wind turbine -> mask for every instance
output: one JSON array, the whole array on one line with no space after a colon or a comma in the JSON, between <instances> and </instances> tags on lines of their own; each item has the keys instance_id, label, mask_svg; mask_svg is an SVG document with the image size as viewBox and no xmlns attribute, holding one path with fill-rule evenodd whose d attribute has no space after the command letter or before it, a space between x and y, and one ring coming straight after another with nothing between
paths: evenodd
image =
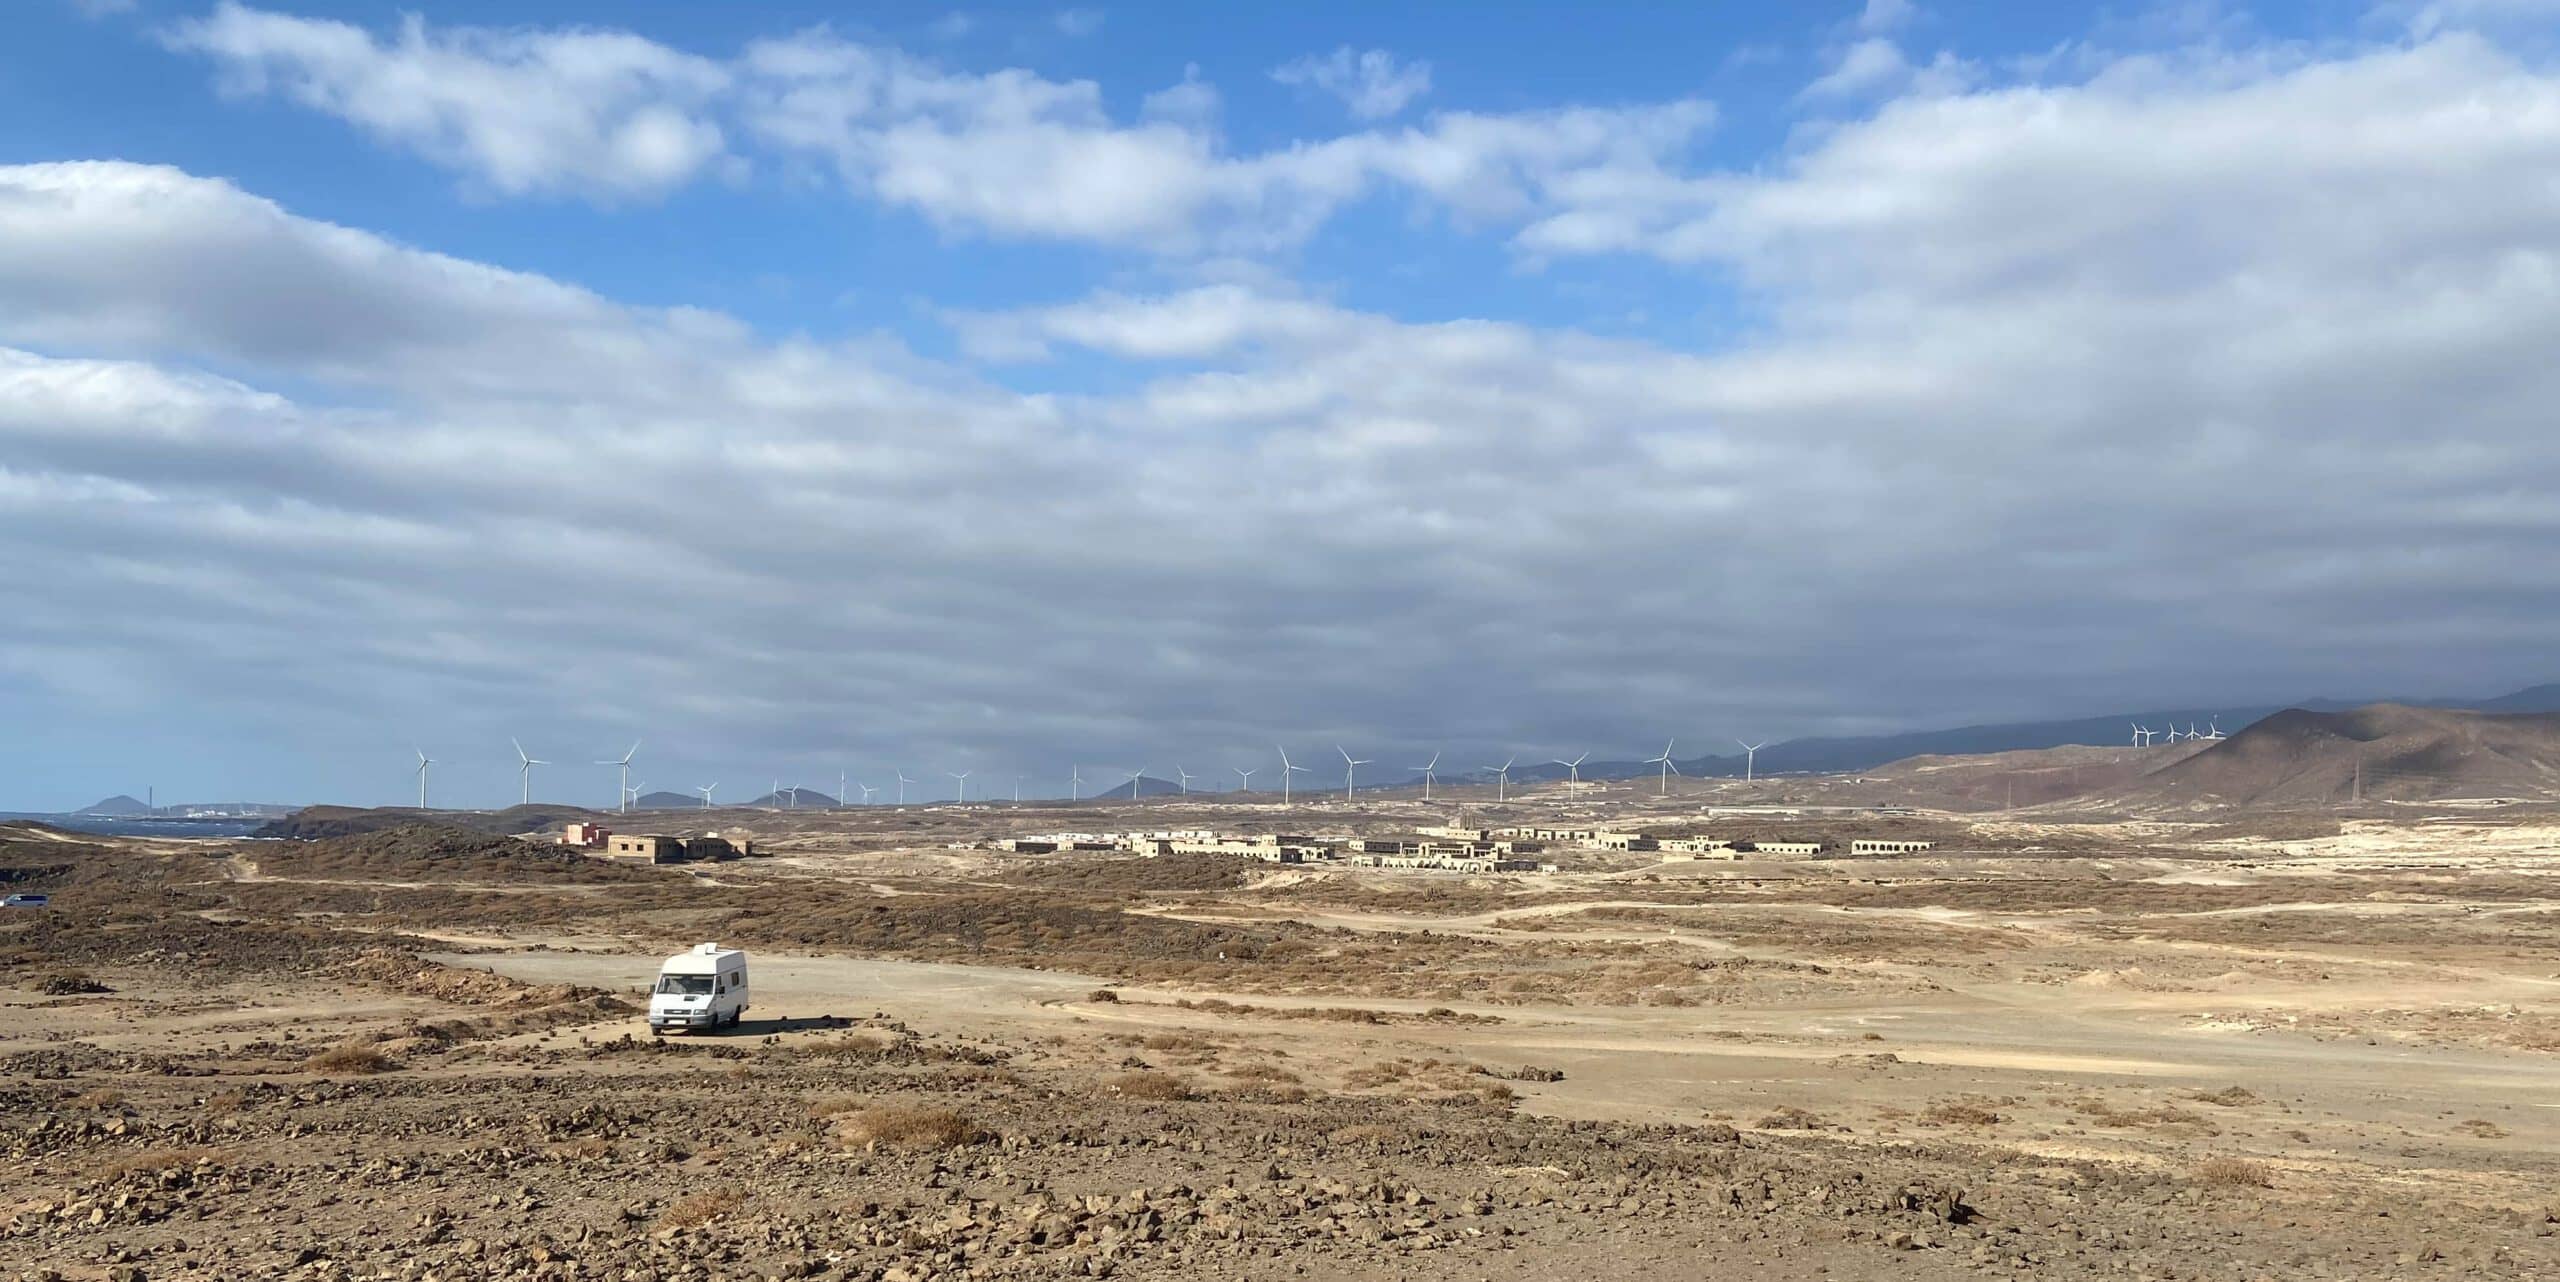
<instances>
[{"instance_id":1,"label":"wind turbine","mask_svg":"<svg viewBox=\"0 0 2560 1282\"><path fill-rule=\"evenodd\" d=\"M1746 783L1753 782L1756 777L1756 752L1759 747L1766 746L1766 740L1759 744L1750 744L1737 739L1737 744L1746 748Z\"/></svg>"},{"instance_id":2,"label":"wind turbine","mask_svg":"<svg viewBox=\"0 0 2560 1282\"><path fill-rule=\"evenodd\" d=\"M845 805L847 773L840 769L839 776L839 787L835 799L835 805L838 809Z\"/></svg>"},{"instance_id":3,"label":"wind turbine","mask_svg":"<svg viewBox=\"0 0 2560 1282\"><path fill-rule=\"evenodd\" d=\"M1140 786L1146 767L1142 765L1132 772L1130 784L1133 805L1142 804L1141 799L1142 795Z\"/></svg>"},{"instance_id":4,"label":"wind turbine","mask_svg":"<svg viewBox=\"0 0 2560 1282\"><path fill-rule=\"evenodd\" d=\"M971 772L946 772L957 781L957 802L965 804L965 792L966 782Z\"/></svg>"},{"instance_id":5,"label":"wind turbine","mask_svg":"<svg viewBox=\"0 0 2560 1282\"><path fill-rule=\"evenodd\" d=\"M2227 737L2218 730L2218 717L2209 720L2207 739L2219 741Z\"/></svg>"},{"instance_id":6,"label":"wind turbine","mask_svg":"<svg viewBox=\"0 0 2560 1282\"><path fill-rule=\"evenodd\" d=\"M1013 801L1018 805L1021 801L1021 789L1023 781L1023 776L1019 774L1016 775Z\"/></svg>"},{"instance_id":7,"label":"wind turbine","mask_svg":"<svg viewBox=\"0 0 2560 1282\"><path fill-rule=\"evenodd\" d=\"M630 805L636 802L637 798L647 787L645 781L628 789L625 807L626 814Z\"/></svg>"},{"instance_id":8,"label":"wind turbine","mask_svg":"<svg viewBox=\"0 0 2560 1282\"><path fill-rule=\"evenodd\" d=\"M866 784L862 784L857 781L855 785L859 790L861 795L861 804L867 805L871 804L870 798L875 795L878 789Z\"/></svg>"},{"instance_id":9,"label":"wind turbine","mask_svg":"<svg viewBox=\"0 0 2560 1282\"><path fill-rule=\"evenodd\" d=\"M1176 772L1180 782L1181 794L1187 798L1189 780L1193 777L1177 765Z\"/></svg>"},{"instance_id":10,"label":"wind turbine","mask_svg":"<svg viewBox=\"0 0 2560 1282\"><path fill-rule=\"evenodd\" d=\"M417 750L418 764L416 771L419 789L418 809L424 812L427 808L428 780L429 769L435 762L421 751Z\"/></svg>"},{"instance_id":11,"label":"wind turbine","mask_svg":"<svg viewBox=\"0 0 2560 1282\"><path fill-rule=\"evenodd\" d=\"M1339 743L1336 748L1346 762L1346 801L1355 797L1355 783L1356 765L1372 763L1369 759L1352 759Z\"/></svg>"},{"instance_id":12,"label":"wind turbine","mask_svg":"<svg viewBox=\"0 0 2560 1282\"><path fill-rule=\"evenodd\" d=\"M1677 772L1677 768L1671 759L1672 748L1676 740L1667 740L1664 753L1653 759L1647 759L1647 764L1658 764L1662 767L1658 795L1667 795L1667 782L1669 774Z\"/></svg>"},{"instance_id":13,"label":"wind turbine","mask_svg":"<svg viewBox=\"0 0 2560 1282\"><path fill-rule=\"evenodd\" d=\"M530 758L522 747L520 741L511 738L520 759L520 804L529 804L529 785L530 771L533 766L552 764L546 761Z\"/></svg>"},{"instance_id":14,"label":"wind turbine","mask_svg":"<svg viewBox=\"0 0 2560 1282\"><path fill-rule=\"evenodd\" d=\"M1575 783L1579 783L1578 767L1589 755L1588 750L1585 753L1570 761L1555 759L1552 763L1568 765L1571 774L1571 780Z\"/></svg>"},{"instance_id":15,"label":"wind turbine","mask_svg":"<svg viewBox=\"0 0 2560 1282\"><path fill-rule=\"evenodd\" d=\"M906 785L916 782L903 775L902 768L895 772L898 786L897 793L897 805L904 806L904 792Z\"/></svg>"},{"instance_id":16,"label":"wind turbine","mask_svg":"<svg viewBox=\"0 0 2560 1282\"><path fill-rule=\"evenodd\" d=\"M620 809L627 814L628 808L627 799L630 795L629 782L629 767L641 741L636 741L621 759L604 761L596 763L616 766L620 769L618 797L625 799L618 803Z\"/></svg>"},{"instance_id":17,"label":"wind turbine","mask_svg":"<svg viewBox=\"0 0 2560 1282\"><path fill-rule=\"evenodd\" d=\"M2131 736L2130 741L2133 746L2146 746L2148 732L2137 723L2128 723L2131 727Z\"/></svg>"},{"instance_id":18,"label":"wind turbine","mask_svg":"<svg viewBox=\"0 0 2560 1282\"><path fill-rule=\"evenodd\" d=\"M1309 768L1295 767L1287 756L1284 745L1278 749L1283 765L1284 806L1289 804L1291 798L1290 787L1290 776L1295 773L1309 773Z\"/></svg>"},{"instance_id":19,"label":"wind turbine","mask_svg":"<svg viewBox=\"0 0 2560 1282\"><path fill-rule=\"evenodd\" d=\"M714 784L701 786L695 790L702 794L703 800L702 808L707 810L712 807L711 799L713 791L717 788L718 784L716 781Z\"/></svg>"},{"instance_id":20,"label":"wind turbine","mask_svg":"<svg viewBox=\"0 0 2560 1282\"><path fill-rule=\"evenodd\" d=\"M1435 779L1436 764L1441 754L1436 751L1433 758L1427 763L1417 768L1423 771L1425 778L1425 795L1423 799L1427 802L1431 800L1433 783Z\"/></svg>"},{"instance_id":21,"label":"wind turbine","mask_svg":"<svg viewBox=\"0 0 2560 1282\"><path fill-rule=\"evenodd\" d=\"M1500 767L1484 767L1490 769L1496 769L1498 778L1498 801L1507 800L1507 774L1512 765L1516 763L1516 756L1503 763Z\"/></svg>"},{"instance_id":22,"label":"wind turbine","mask_svg":"<svg viewBox=\"0 0 2560 1282\"><path fill-rule=\"evenodd\" d=\"M1071 801L1080 801L1080 789L1081 785L1080 770L1080 765L1071 765Z\"/></svg>"},{"instance_id":23,"label":"wind turbine","mask_svg":"<svg viewBox=\"0 0 2560 1282\"><path fill-rule=\"evenodd\" d=\"M1231 768L1243 778L1239 791L1250 793L1250 779L1255 770L1249 770L1238 768Z\"/></svg>"}]
</instances>

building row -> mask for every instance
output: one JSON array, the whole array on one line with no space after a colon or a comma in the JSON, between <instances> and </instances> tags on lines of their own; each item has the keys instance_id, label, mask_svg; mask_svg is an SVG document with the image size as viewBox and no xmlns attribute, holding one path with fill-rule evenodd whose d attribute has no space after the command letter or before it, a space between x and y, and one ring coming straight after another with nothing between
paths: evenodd
<instances>
[{"instance_id":1,"label":"building row","mask_svg":"<svg viewBox=\"0 0 2560 1282\"><path fill-rule=\"evenodd\" d=\"M756 855L752 838L743 834L709 834L687 837L659 834L621 834L595 823L569 823L556 840L557 844L585 850L613 859L652 864L731 860Z\"/></svg>"}]
</instances>

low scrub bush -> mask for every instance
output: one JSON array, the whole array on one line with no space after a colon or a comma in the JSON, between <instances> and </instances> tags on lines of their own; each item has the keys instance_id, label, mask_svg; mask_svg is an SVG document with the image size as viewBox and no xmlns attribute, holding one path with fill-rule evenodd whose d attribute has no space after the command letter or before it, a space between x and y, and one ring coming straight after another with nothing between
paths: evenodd
<instances>
[{"instance_id":1,"label":"low scrub bush","mask_svg":"<svg viewBox=\"0 0 2560 1282\"><path fill-rule=\"evenodd\" d=\"M986 1138L986 1132L957 1110L945 1107L904 1104L882 1104L862 1108L843 1115L838 1127L847 1143L909 1149L937 1149L963 1146Z\"/></svg>"}]
</instances>

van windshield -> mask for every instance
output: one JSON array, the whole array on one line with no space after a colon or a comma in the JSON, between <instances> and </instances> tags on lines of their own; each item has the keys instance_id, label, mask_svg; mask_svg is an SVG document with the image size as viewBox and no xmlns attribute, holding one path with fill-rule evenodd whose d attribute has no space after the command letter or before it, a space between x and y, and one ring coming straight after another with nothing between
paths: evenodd
<instances>
[{"instance_id":1,"label":"van windshield","mask_svg":"<svg viewBox=\"0 0 2560 1282\"><path fill-rule=\"evenodd\" d=\"M704 975L661 975L655 992L662 994L697 995L710 995L713 990L713 977Z\"/></svg>"}]
</instances>

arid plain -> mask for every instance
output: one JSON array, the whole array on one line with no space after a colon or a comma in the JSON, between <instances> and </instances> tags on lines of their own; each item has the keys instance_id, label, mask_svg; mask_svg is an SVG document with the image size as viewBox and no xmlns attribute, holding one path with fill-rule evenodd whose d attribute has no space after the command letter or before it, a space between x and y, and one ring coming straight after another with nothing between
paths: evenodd
<instances>
[{"instance_id":1,"label":"arid plain","mask_svg":"<svg viewBox=\"0 0 2560 1282\"><path fill-rule=\"evenodd\" d=\"M1421 802L1410 791L1280 806L1261 798L633 815L622 827L754 834L759 857L701 866L629 867L510 838L562 817L538 811L423 825L351 811L312 841L106 841L30 827L5 832L0 868L54 904L1 919L0 1271L59 1278L1486 1277L2560 1277L2560 809L2530 803L2228 808L1976 804L1983 778L2052 766L1983 758L1858 779L1638 783ZM1483 876L1204 857L1002 852L994 839L1066 828L1401 834L1460 814L1485 825L1589 825L1761 840L1925 839L1928 852L1891 858L1703 859L1554 847L1555 872ZM706 939L751 951L756 1005L732 1033L652 1039L639 1010L659 959ZM2064 769L2105 770L2105 750L2076 750Z\"/></svg>"}]
</instances>

